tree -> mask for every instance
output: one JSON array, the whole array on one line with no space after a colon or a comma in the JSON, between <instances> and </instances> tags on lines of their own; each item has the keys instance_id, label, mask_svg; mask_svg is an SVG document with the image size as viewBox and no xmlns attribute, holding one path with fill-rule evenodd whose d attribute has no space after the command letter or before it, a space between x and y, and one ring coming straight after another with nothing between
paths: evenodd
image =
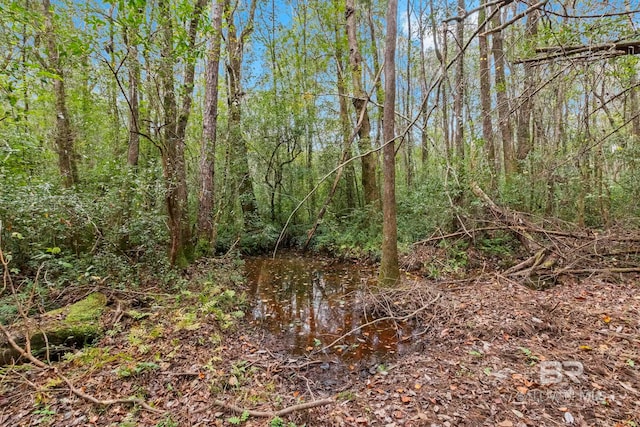
<instances>
[{"instance_id":1,"label":"tree","mask_svg":"<svg viewBox=\"0 0 640 427\"><path fill-rule=\"evenodd\" d=\"M137 167L139 159L140 139L141 128L140 123L140 63L138 46L139 44L139 21L143 15L141 8L134 7L125 18L125 24L123 27L123 40L125 44L128 67L128 124L129 132L127 156L127 164L131 167Z\"/></svg>"},{"instance_id":2,"label":"tree","mask_svg":"<svg viewBox=\"0 0 640 427\"><path fill-rule=\"evenodd\" d=\"M493 25L494 31L492 35L492 51L494 62L494 72L496 96L499 125L502 141L504 172L506 178L511 178L517 170L513 142L513 133L511 124L510 113L511 108L507 90L507 86L506 73L505 69L506 65L505 54L503 46L503 39L501 27L501 15L502 11L498 10L493 19Z\"/></svg>"},{"instance_id":3,"label":"tree","mask_svg":"<svg viewBox=\"0 0 640 427\"><path fill-rule=\"evenodd\" d=\"M368 96L363 87L362 80L362 58L358 44L357 27L357 13L355 5L355 0L346 0L346 8L345 12L346 20L346 28L349 47L349 57L351 68L352 83L354 92L354 96L352 102L355 108L357 118L362 117L361 123L358 130L359 142L359 146L362 156L362 182L365 204L374 204L378 202L380 197L376 177L376 159L375 154L370 152L372 147L371 140L371 126L368 111Z\"/></svg>"},{"instance_id":4,"label":"tree","mask_svg":"<svg viewBox=\"0 0 640 427\"><path fill-rule=\"evenodd\" d=\"M230 173L234 190L237 192L242 210L244 226L246 230L251 230L257 227L258 213L258 207L250 171L247 143L243 136L242 123L242 109L241 104L245 94L242 88L242 67L245 43L252 32L257 0L251 0L247 18L243 29L238 33L235 13L238 7L237 3L232 5L230 0L225 0L224 7L224 14L227 25L226 39L227 52L226 75L227 83L228 127L228 145L230 165Z\"/></svg>"},{"instance_id":5,"label":"tree","mask_svg":"<svg viewBox=\"0 0 640 427\"><path fill-rule=\"evenodd\" d=\"M191 230L188 212L188 189L186 179L185 132L191 109L195 67L194 57L186 59L182 89L183 101L179 112L175 90L174 71L176 56L174 48L173 20L168 0L160 0L158 5L162 24L161 37L161 60L159 66L159 79L162 98L163 124L161 150L165 182L165 198L168 216L171 241L169 255L171 264L183 266L187 264L192 253ZM186 43L188 48L187 53L193 54L196 45L197 29L204 6L205 0L198 0L188 26Z\"/></svg>"},{"instance_id":6,"label":"tree","mask_svg":"<svg viewBox=\"0 0 640 427\"><path fill-rule=\"evenodd\" d=\"M396 77L395 62L397 27L397 0L389 0L387 8L387 31L385 45L384 64L385 86L385 94L383 124L383 172L384 176L383 183L383 232L382 255L379 276L380 282L386 285L393 285L398 282L400 276L398 259L397 236L397 213L395 187L395 114Z\"/></svg>"},{"instance_id":7,"label":"tree","mask_svg":"<svg viewBox=\"0 0 640 427\"><path fill-rule=\"evenodd\" d=\"M459 19L456 23L456 42L458 49L458 54L456 62L456 67L455 90L453 111L455 120L454 139L455 153L462 171L464 167L463 161L465 156L464 143L464 133L463 108L465 89L464 64L464 19ZM457 8L459 17L465 16L465 4L464 0L458 0Z\"/></svg>"},{"instance_id":8,"label":"tree","mask_svg":"<svg viewBox=\"0 0 640 427\"><path fill-rule=\"evenodd\" d=\"M44 37L47 56L47 60L42 60L42 65L53 77L53 90L55 102L56 125L54 142L58 158L58 167L63 180L63 184L67 187L71 187L79 182L77 163L77 154L75 150L75 140L67 106L65 73L62 64L54 20L53 8L49 0L43 0L44 24Z\"/></svg>"},{"instance_id":9,"label":"tree","mask_svg":"<svg viewBox=\"0 0 640 427\"><path fill-rule=\"evenodd\" d=\"M215 160L217 133L219 68L220 64L221 48L222 15L223 1L215 0L212 5L212 33L209 43L209 50L206 68L205 93L205 102L203 116L203 134L200 152L199 171L199 182L200 186L198 198L198 214L197 225L199 245L209 246L215 243L214 224L213 220L214 194Z\"/></svg>"},{"instance_id":10,"label":"tree","mask_svg":"<svg viewBox=\"0 0 640 427\"><path fill-rule=\"evenodd\" d=\"M532 119L532 114L535 107L533 93L537 85L534 67L529 63L524 63L524 90L522 95L522 99L517 118L517 150L516 155L518 162L516 166L519 171L522 170L522 163L533 148L533 136L531 131ZM525 35L528 40L534 41L537 34L539 17L539 12L537 9L529 12L526 24Z\"/></svg>"},{"instance_id":11,"label":"tree","mask_svg":"<svg viewBox=\"0 0 640 427\"><path fill-rule=\"evenodd\" d=\"M478 21L480 26L478 39L479 57L480 102L482 122L482 132L489 171L491 175L491 187L495 189L496 181L495 177L499 170L499 166L496 162L496 155L491 110L491 89L489 59L489 51L487 39L487 35L485 30L487 13L486 0L481 0Z\"/></svg>"},{"instance_id":12,"label":"tree","mask_svg":"<svg viewBox=\"0 0 640 427\"><path fill-rule=\"evenodd\" d=\"M350 136L351 131L348 106L346 84L346 70L344 54L344 33L340 32L339 17L336 16L334 27L335 42L334 43L335 51L334 52L336 68L336 82L338 95L340 126L342 141L342 147L343 153L341 161L345 160L352 157L352 142ZM354 184L355 182L355 173L352 161L345 168L345 189L347 206L350 210L356 207L357 196ZM332 0L337 15L340 11L338 0ZM338 174L342 174L342 169L339 169ZM334 195L330 193L330 199Z\"/></svg>"}]
</instances>

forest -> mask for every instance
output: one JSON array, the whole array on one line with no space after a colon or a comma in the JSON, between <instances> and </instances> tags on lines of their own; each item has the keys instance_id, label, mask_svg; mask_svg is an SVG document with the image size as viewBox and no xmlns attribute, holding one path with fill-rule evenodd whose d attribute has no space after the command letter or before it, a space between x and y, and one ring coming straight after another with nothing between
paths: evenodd
<instances>
[{"instance_id":1,"label":"forest","mask_svg":"<svg viewBox=\"0 0 640 427\"><path fill-rule=\"evenodd\" d=\"M91 0L0 0L0 261L3 279L0 303L0 425L98 425L113 426L252 425L287 426L363 425L640 426L640 43L640 7L632 0Z\"/></svg>"}]
</instances>

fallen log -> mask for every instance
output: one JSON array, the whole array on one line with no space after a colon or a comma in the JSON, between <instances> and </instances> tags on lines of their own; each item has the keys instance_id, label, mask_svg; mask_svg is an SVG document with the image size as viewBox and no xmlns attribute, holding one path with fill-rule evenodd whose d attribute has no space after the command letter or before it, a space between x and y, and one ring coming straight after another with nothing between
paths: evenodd
<instances>
[{"instance_id":1,"label":"fallen log","mask_svg":"<svg viewBox=\"0 0 640 427\"><path fill-rule=\"evenodd\" d=\"M89 343L102 335L103 329L99 319L106 308L107 302L106 296L101 293L93 293L74 304L48 312L36 318L31 318L21 321L11 327L5 327L9 333L12 340L21 347L27 348L35 355L49 355L52 349L59 348L71 348ZM0 341L0 365L7 365L21 360L23 355L14 348L6 336L1 336Z\"/></svg>"},{"instance_id":2,"label":"fallen log","mask_svg":"<svg viewBox=\"0 0 640 427\"><path fill-rule=\"evenodd\" d=\"M501 226L519 240L528 257L507 270L503 274L510 277L517 277L537 283L542 282L547 286L549 282L554 282L561 275L570 274L574 275L587 274L627 274L640 272L640 250L636 243L640 238L628 232L616 233L611 230L607 231L583 229L568 231L556 229L547 229L531 220L528 215L496 204L476 183L471 183L471 189L493 215Z\"/></svg>"}]
</instances>

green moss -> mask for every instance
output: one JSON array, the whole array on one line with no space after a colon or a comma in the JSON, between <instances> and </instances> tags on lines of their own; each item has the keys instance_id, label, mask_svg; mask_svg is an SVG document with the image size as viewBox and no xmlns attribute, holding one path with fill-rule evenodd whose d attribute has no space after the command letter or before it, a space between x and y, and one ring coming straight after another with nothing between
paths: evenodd
<instances>
[{"instance_id":1,"label":"green moss","mask_svg":"<svg viewBox=\"0 0 640 427\"><path fill-rule=\"evenodd\" d=\"M99 321L102 314L106 307L107 299L105 295L101 293L92 293L84 299L69 306L48 312L43 316L42 323L47 325L44 331L50 344L61 344L67 342L70 338L74 341L82 343L91 342L102 334L102 327ZM31 343L35 348L47 345L42 333L37 333L32 336Z\"/></svg>"},{"instance_id":2,"label":"green moss","mask_svg":"<svg viewBox=\"0 0 640 427\"><path fill-rule=\"evenodd\" d=\"M30 337L31 348L35 356L39 356L48 351L65 351L70 347L78 347L93 341L102 335L103 329L99 319L106 308L107 298L103 293L93 293L77 303L45 313L36 323L32 318L16 328L20 333L17 338L18 343L23 345L27 337ZM5 342L0 341L0 366L11 362L15 359L20 355Z\"/></svg>"},{"instance_id":3,"label":"green moss","mask_svg":"<svg viewBox=\"0 0 640 427\"><path fill-rule=\"evenodd\" d=\"M96 322L98 321L107 304L107 299L105 295L101 293L92 293L84 299L68 307L68 313L65 320L66 323L73 323Z\"/></svg>"}]
</instances>

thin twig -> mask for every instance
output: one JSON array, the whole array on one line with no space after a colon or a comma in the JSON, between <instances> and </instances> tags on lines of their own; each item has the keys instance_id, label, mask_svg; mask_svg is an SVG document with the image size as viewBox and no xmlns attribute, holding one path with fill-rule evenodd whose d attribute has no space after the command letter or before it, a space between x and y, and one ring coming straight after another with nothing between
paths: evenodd
<instances>
[{"instance_id":1,"label":"thin twig","mask_svg":"<svg viewBox=\"0 0 640 427\"><path fill-rule=\"evenodd\" d=\"M94 404L102 406L109 406L119 404L131 404L138 405L148 411L153 413L162 414L165 412L163 411L152 407L141 399L132 397L116 399L100 400L82 391L74 386L69 379L58 372L56 372L59 378L63 380L68 386L70 391L77 396Z\"/></svg>"},{"instance_id":2,"label":"thin twig","mask_svg":"<svg viewBox=\"0 0 640 427\"><path fill-rule=\"evenodd\" d=\"M326 351L339 342L354 333L368 326L370 326L379 322L391 320L396 321L401 321L408 320L412 318L421 312L425 310L440 299L441 295L442 294L438 294L435 298L430 301L412 312L406 315L398 317L399 316L387 316L378 318L371 321L363 324L353 329L342 335L329 344L318 350L314 353L322 352Z\"/></svg>"},{"instance_id":3,"label":"thin twig","mask_svg":"<svg viewBox=\"0 0 640 427\"><path fill-rule=\"evenodd\" d=\"M214 405L215 405L233 412L240 413L246 413L250 416L257 417L278 417L286 415L296 411L304 410L320 406L323 406L336 403L333 398L327 398L325 399L317 400L295 405L276 411L259 411L246 409L232 404L227 403L217 399L213 401ZM200 410L196 411L196 413L203 412L204 408Z\"/></svg>"}]
</instances>

